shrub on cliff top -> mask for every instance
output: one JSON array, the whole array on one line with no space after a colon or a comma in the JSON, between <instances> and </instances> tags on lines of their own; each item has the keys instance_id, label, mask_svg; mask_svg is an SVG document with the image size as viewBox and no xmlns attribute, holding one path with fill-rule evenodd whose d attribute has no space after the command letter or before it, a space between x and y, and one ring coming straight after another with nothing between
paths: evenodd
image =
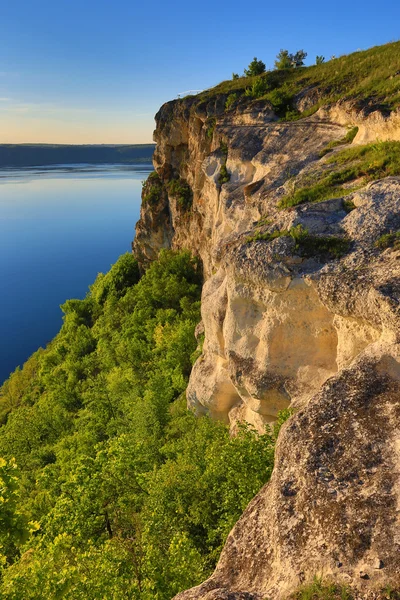
<instances>
[{"instance_id":1,"label":"shrub on cliff top","mask_svg":"<svg viewBox=\"0 0 400 600\"><path fill-rule=\"evenodd\" d=\"M266 68L265 63L262 61L257 59L257 57L254 57L253 61L250 62L247 69L243 70L246 77L248 77L260 75L265 72Z\"/></svg>"}]
</instances>

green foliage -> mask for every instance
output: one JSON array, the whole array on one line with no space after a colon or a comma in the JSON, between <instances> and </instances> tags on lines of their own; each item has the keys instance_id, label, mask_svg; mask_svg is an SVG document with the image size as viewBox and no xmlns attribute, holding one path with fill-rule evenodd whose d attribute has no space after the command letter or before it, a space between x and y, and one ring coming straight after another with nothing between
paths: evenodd
<instances>
[{"instance_id":1,"label":"green foliage","mask_svg":"<svg viewBox=\"0 0 400 600\"><path fill-rule=\"evenodd\" d=\"M206 137L210 140L212 140L214 133L214 132L216 125L216 118L214 117L210 117L206 122Z\"/></svg>"},{"instance_id":2,"label":"green foliage","mask_svg":"<svg viewBox=\"0 0 400 600\"><path fill-rule=\"evenodd\" d=\"M290 596L290 600L353 600L353 595L347 587L328 582L325 582L320 578L315 577L312 583L306 584L300 587L299 590Z\"/></svg>"},{"instance_id":3,"label":"green foliage","mask_svg":"<svg viewBox=\"0 0 400 600\"><path fill-rule=\"evenodd\" d=\"M169 182L168 186L168 190L169 194L175 198L178 206L183 210L187 210L191 207L192 201L192 191L188 183L184 179L180 178L181 179L173 179Z\"/></svg>"},{"instance_id":4,"label":"green foliage","mask_svg":"<svg viewBox=\"0 0 400 600\"><path fill-rule=\"evenodd\" d=\"M343 199L343 207L346 212L349 213L357 207L351 199Z\"/></svg>"},{"instance_id":5,"label":"green foliage","mask_svg":"<svg viewBox=\"0 0 400 600\"><path fill-rule=\"evenodd\" d=\"M251 87L245 89L245 96L253 98L261 98L269 91L270 87L266 78L259 78L254 81Z\"/></svg>"},{"instance_id":6,"label":"green foliage","mask_svg":"<svg viewBox=\"0 0 400 600\"><path fill-rule=\"evenodd\" d=\"M281 49L277 56L274 64L276 69L286 69L294 67L300 67L304 65L304 60L308 54L302 50L297 51L295 54L289 53L288 50Z\"/></svg>"},{"instance_id":7,"label":"green foliage","mask_svg":"<svg viewBox=\"0 0 400 600\"><path fill-rule=\"evenodd\" d=\"M221 167L218 178L218 184L221 185L222 185L229 182L230 180L230 173L229 173L225 164L224 163Z\"/></svg>"},{"instance_id":8,"label":"green foliage","mask_svg":"<svg viewBox=\"0 0 400 600\"><path fill-rule=\"evenodd\" d=\"M223 156L224 161L220 169L220 172L217 180L219 185L221 186L224 184L229 182L231 176L227 169L226 165L228 154L228 146L226 142L222 140L221 139L220 146L220 150Z\"/></svg>"},{"instance_id":9,"label":"green foliage","mask_svg":"<svg viewBox=\"0 0 400 600\"><path fill-rule=\"evenodd\" d=\"M66 315L60 332L47 348L37 353L2 387L2 407L7 407L8 415L0 433L0 477L3 501L0 523L1 554L8 557L0 576L0 596L6 600L33 600L37 598L167 600L183 589L194 586L211 573L228 532L254 494L267 481L271 473L277 428L288 415L283 414L275 431L260 435L244 425L235 439L230 437L227 426L204 417L198 418L186 410L185 391L196 346L194 330L200 318L199 303L201 284L201 267L189 254L163 251L138 282L131 278L133 262L124 255L109 272L97 279L85 300L65 302ZM17 480L14 455L21 471Z\"/></svg>"},{"instance_id":10,"label":"green foliage","mask_svg":"<svg viewBox=\"0 0 400 600\"><path fill-rule=\"evenodd\" d=\"M155 171L149 175L147 179L143 184L142 197L142 201L144 205L148 204L152 206L156 206L160 201L162 194L163 187L162 182L157 172Z\"/></svg>"},{"instance_id":11,"label":"green foliage","mask_svg":"<svg viewBox=\"0 0 400 600\"><path fill-rule=\"evenodd\" d=\"M4 567L8 561L12 561L17 554L17 549L29 538L30 534L39 529L39 524L35 522L29 522L25 515L23 515L19 509L19 481L17 465L13 457L7 461L0 457L0 504L1 508L0 513L0 569Z\"/></svg>"},{"instance_id":12,"label":"green foliage","mask_svg":"<svg viewBox=\"0 0 400 600\"><path fill-rule=\"evenodd\" d=\"M327 199L344 196L352 192L355 188L342 187L342 184L357 180L362 180L362 184L389 176L400 175L400 142L380 142L366 145L352 147L341 151L331 157L327 162L332 170L327 175L325 170L319 180L310 182L310 184L297 189L283 198L279 203L279 208L287 208L308 202L320 202ZM345 166L345 168L338 170L340 166Z\"/></svg>"},{"instance_id":13,"label":"green foliage","mask_svg":"<svg viewBox=\"0 0 400 600\"><path fill-rule=\"evenodd\" d=\"M248 77L260 75L264 73L266 69L264 62L263 62L255 57L254 57L253 61L250 62L247 69L243 70L246 77Z\"/></svg>"},{"instance_id":14,"label":"green foliage","mask_svg":"<svg viewBox=\"0 0 400 600\"><path fill-rule=\"evenodd\" d=\"M336 236L331 236L311 235L302 225L298 225L288 230L275 230L271 232L257 232L252 236L247 238L246 242L251 243L257 241L265 241L269 242L280 237L290 237L295 240L295 250L299 252L305 257L319 256L323 258L339 258L348 252L351 244L347 238Z\"/></svg>"},{"instance_id":15,"label":"green foliage","mask_svg":"<svg viewBox=\"0 0 400 600\"><path fill-rule=\"evenodd\" d=\"M273 107L275 112L281 117L285 117L287 113L291 114L293 110L292 104L293 98L288 93L285 89L274 89L264 97L271 103Z\"/></svg>"},{"instance_id":16,"label":"green foliage","mask_svg":"<svg viewBox=\"0 0 400 600\"><path fill-rule=\"evenodd\" d=\"M233 93L231 95L230 93L225 103L225 110L231 110L229 109L233 106L237 99L237 94Z\"/></svg>"},{"instance_id":17,"label":"green foliage","mask_svg":"<svg viewBox=\"0 0 400 600\"><path fill-rule=\"evenodd\" d=\"M300 225L291 228L289 235L296 241L295 249L299 251L303 257L308 257L319 256L324 258L325 257L329 259L336 258L340 258L348 252L350 247L350 241L346 238L332 235L328 236L314 235L311 234Z\"/></svg>"},{"instance_id":18,"label":"green foliage","mask_svg":"<svg viewBox=\"0 0 400 600\"><path fill-rule=\"evenodd\" d=\"M382 250L389 248L400 249L400 231L396 231L398 232L393 232L382 235L375 243L375 247Z\"/></svg>"},{"instance_id":19,"label":"green foliage","mask_svg":"<svg viewBox=\"0 0 400 600\"><path fill-rule=\"evenodd\" d=\"M105 300L111 296L119 298L126 293L126 289L139 281L139 270L136 258L130 253L124 253L119 259L111 268L107 275L99 274L95 282L91 287L91 297L84 301L76 300L69 300L64 304L62 308L65 314L73 313L79 317L82 324L89 326L93 323L94 319L96 304L104 304Z\"/></svg>"},{"instance_id":20,"label":"green foliage","mask_svg":"<svg viewBox=\"0 0 400 600\"><path fill-rule=\"evenodd\" d=\"M316 61L315 63L316 65L320 65L324 63L325 61L325 57L321 55L317 55L316 57Z\"/></svg>"},{"instance_id":21,"label":"green foliage","mask_svg":"<svg viewBox=\"0 0 400 600\"><path fill-rule=\"evenodd\" d=\"M239 79L239 74L235 73L232 73L232 79L234 80Z\"/></svg>"},{"instance_id":22,"label":"green foliage","mask_svg":"<svg viewBox=\"0 0 400 600\"><path fill-rule=\"evenodd\" d=\"M400 65L400 41L339 57L313 66L300 68L287 68L271 71L261 75L250 78L239 78L226 81L213 88L202 93L200 97L203 102L221 94L236 93L240 95L244 94L246 88L251 88L257 78L266 78L270 86L270 90L283 88L286 94L291 97L310 89L318 91L318 99L314 105L302 113L297 114L297 118L309 116L321 106L333 103L339 100L348 99L357 101L361 107L368 103L369 108L392 110L400 105L399 75ZM296 116L291 114L292 120Z\"/></svg>"},{"instance_id":23,"label":"green foliage","mask_svg":"<svg viewBox=\"0 0 400 600\"><path fill-rule=\"evenodd\" d=\"M339 140L332 141L321 151L319 155L321 158L329 152L334 148L344 144L348 144L352 143L354 139L358 132L359 127L352 127L347 133L344 137Z\"/></svg>"},{"instance_id":24,"label":"green foliage","mask_svg":"<svg viewBox=\"0 0 400 600\"><path fill-rule=\"evenodd\" d=\"M250 236L246 239L246 243L251 243L257 241L265 241L269 242L280 237L286 237L290 234L288 230L275 230L274 231L261 233L262 232L256 232L254 235Z\"/></svg>"}]
</instances>

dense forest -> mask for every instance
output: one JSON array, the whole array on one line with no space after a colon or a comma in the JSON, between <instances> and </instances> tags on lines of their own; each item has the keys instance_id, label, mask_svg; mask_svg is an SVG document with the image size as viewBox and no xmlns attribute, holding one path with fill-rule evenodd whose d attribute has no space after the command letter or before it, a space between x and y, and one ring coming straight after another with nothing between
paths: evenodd
<instances>
[{"instance_id":1,"label":"dense forest","mask_svg":"<svg viewBox=\"0 0 400 600\"><path fill-rule=\"evenodd\" d=\"M93 164L106 164L111 163L124 164L151 163L155 144L117 145L74 145L40 144L0 144L0 167L23 167L47 165L84 163Z\"/></svg>"},{"instance_id":2,"label":"dense forest","mask_svg":"<svg viewBox=\"0 0 400 600\"><path fill-rule=\"evenodd\" d=\"M36 351L21 370L17 369L1 388L0 475L2 509L0 515L0 595L2 599L24 600L41 598L169 600L175 593L200 582L212 572L226 537L246 505L271 475L275 441L279 426L287 415L282 414L274 432L259 435L243 424L236 437L230 437L227 425L194 415L186 409L185 388L198 347L193 331L200 318L201 269L199 263L187 253L164 251L141 278L133 255L124 254L106 275L100 274L84 300L69 300L63 305L64 325L47 348Z\"/></svg>"}]
</instances>

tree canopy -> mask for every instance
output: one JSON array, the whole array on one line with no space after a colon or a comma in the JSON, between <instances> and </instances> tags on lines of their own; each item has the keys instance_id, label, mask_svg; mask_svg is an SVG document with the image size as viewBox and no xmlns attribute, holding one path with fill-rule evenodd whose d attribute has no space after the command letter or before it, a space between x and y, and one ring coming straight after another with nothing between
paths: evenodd
<instances>
[{"instance_id":1,"label":"tree canopy","mask_svg":"<svg viewBox=\"0 0 400 600\"><path fill-rule=\"evenodd\" d=\"M37 598L167 600L181 590L197 584L211 573L229 531L249 501L271 475L276 432L259 435L244 424L235 438L231 438L226 425L188 412L184 393L197 347L193 331L200 318L201 269L199 263L187 253L163 252L140 279L135 259L129 254L122 256L107 274L99 276L84 300L69 300L64 304L65 320L59 333L45 350L40 350L5 383L1 391L0 472L1 495L4 499L0 522L1 567L0 596L5 600L32 600Z\"/></svg>"},{"instance_id":2,"label":"tree canopy","mask_svg":"<svg viewBox=\"0 0 400 600\"><path fill-rule=\"evenodd\" d=\"M260 75L266 71L266 67L264 63L260 60L258 60L255 56L253 60L249 63L247 70L246 68L244 71L245 76L255 76Z\"/></svg>"},{"instance_id":3,"label":"tree canopy","mask_svg":"<svg viewBox=\"0 0 400 600\"><path fill-rule=\"evenodd\" d=\"M275 63L275 69L286 69L296 67L304 66L304 61L308 54L302 50L298 50L296 53L292 54L287 50L281 49L276 58Z\"/></svg>"}]
</instances>

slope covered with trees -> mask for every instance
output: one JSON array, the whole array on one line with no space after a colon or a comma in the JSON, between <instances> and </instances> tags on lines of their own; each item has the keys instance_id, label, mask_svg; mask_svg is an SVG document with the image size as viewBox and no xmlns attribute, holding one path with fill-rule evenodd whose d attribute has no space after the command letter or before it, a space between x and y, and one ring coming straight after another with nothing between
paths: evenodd
<instances>
[{"instance_id":1,"label":"slope covered with trees","mask_svg":"<svg viewBox=\"0 0 400 600\"><path fill-rule=\"evenodd\" d=\"M140 279L134 256L124 254L106 275L100 275L84 300L68 300L63 307L65 314L63 328L46 349L37 351L3 386L1 392L0 471L2 511L0 522L1 565L0 597L15 600L44 598L93 599L168 599L181 590L198 583L212 572L226 536L246 505L271 474L276 433L259 435L244 426L232 440L225 425L187 412L184 392L197 344L193 331L198 321L201 277L199 265L188 253L164 252Z\"/></svg>"}]
</instances>

